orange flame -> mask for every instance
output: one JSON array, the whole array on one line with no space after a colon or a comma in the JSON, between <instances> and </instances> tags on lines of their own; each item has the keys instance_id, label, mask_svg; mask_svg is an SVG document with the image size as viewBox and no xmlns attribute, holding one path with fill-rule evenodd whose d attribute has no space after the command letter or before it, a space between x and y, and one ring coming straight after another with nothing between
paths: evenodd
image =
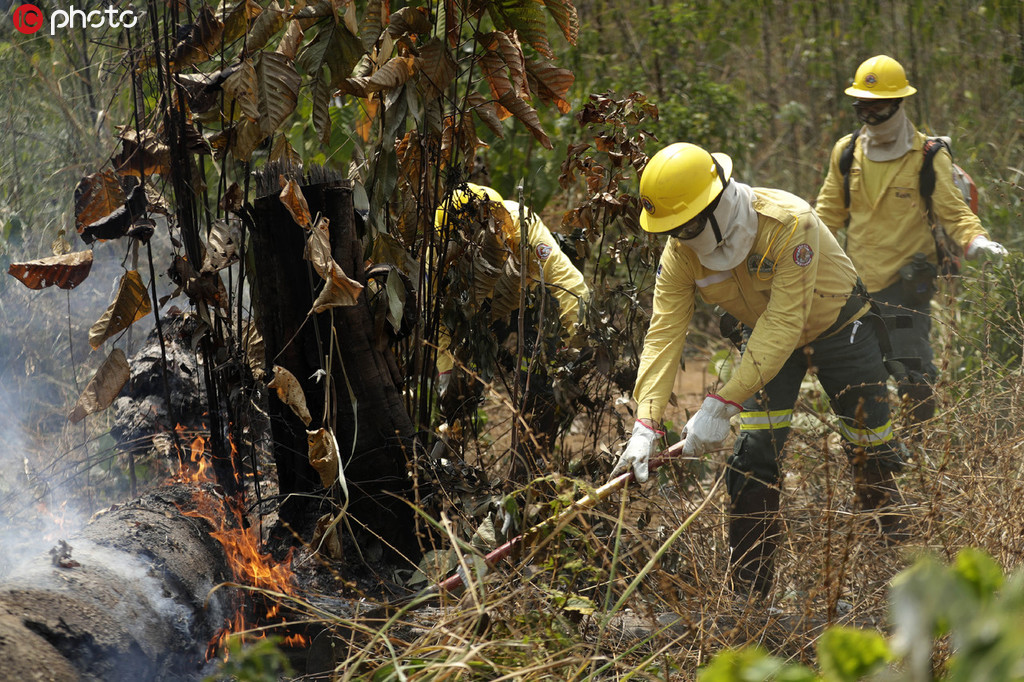
<instances>
[{"instance_id":1,"label":"orange flame","mask_svg":"<svg viewBox=\"0 0 1024 682\"><path fill-rule=\"evenodd\" d=\"M207 496L196 500L198 509L185 514L206 519L216 528L211 534L222 546L236 582L253 588L293 595L291 553L280 563L261 552L259 538L254 529L246 527L240 511L232 507L230 518L225 514L223 502ZM211 465L206 453L206 438L198 433L191 441L191 472L180 471L180 477L183 482L203 483L211 481ZM246 622L244 610L240 608L227 625L218 632L210 642L207 649L207 660L218 654L231 634L248 632L253 626ZM273 622L279 615L280 605L267 602L267 611L259 617L263 624ZM300 634L285 638L285 644L294 646L306 642ZM256 635L251 635L252 640L266 637L262 630ZM179 425L177 429L180 435L185 436L185 429ZM235 444L229 439L234 454Z\"/></svg>"}]
</instances>

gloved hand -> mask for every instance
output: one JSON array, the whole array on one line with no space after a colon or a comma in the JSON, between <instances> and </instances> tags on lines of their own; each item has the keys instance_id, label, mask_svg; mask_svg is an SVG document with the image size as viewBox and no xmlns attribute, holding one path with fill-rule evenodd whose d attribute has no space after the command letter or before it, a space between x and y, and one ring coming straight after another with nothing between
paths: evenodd
<instances>
[{"instance_id":1,"label":"gloved hand","mask_svg":"<svg viewBox=\"0 0 1024 682\"><path fill-rule=\"evenodd\" d=\"M701 407L689 420L683 430L684 443L681 451L684 456L698 457L710 450L718 447L726 440L730 433L730 418L742 410L740 406L710 393L704 400Z\"/></svg>"},{"instance_id":2,"label":"gloved hand","mask_svg":"<svg viewBox=\"0 0 1024 682\"><path fill-rule=\"evenodd\" d=\"M979 259L992 260L998 262L1008 253L1007 249L997 242L990 240L982 235L978 235L970 242L965 250L965 256L969 259Z\"/></svg>"},{"instance_id":3,"label":"gloved hand","mask_svg":"<svg viewBox=\"0 0 1024 682\"><path fill-rule=\"evenodd\" d=\"M630 439L612 471L610 476L614 477L626 471L632 467L636 481L642 484L648 480L649 475L648 460L654 449L655 440L665 434L663 432L647 426L642 421L636 420Z\"/></svg>"},{"instance_id":4,"label":"gloved hand","mask_svg":"<svg viewBox=\"0 0 1024 682\"><path fill-rule=\"evenodd\" d=\"M439 373L437 381L437 390L439 398L444 398L451 383L451 371L447 371Z\"/></svg>"}]
</instances>

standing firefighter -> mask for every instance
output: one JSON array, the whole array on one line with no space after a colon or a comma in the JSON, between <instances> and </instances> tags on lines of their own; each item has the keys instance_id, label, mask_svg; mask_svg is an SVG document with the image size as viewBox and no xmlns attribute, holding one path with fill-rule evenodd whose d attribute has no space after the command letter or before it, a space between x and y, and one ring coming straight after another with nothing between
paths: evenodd
<instances>
[{"instance_id":1,"label":"standing firefighter","mask_svg":"<svg viewBox=\"0 0 1024 682\"><path fill-rule=\"evenodd\" d=\"M560 426L571 416L554 394L550 373L545 366L582 326L584 306L590 294L581 272L575 267L538 216L515 201L503 200L497 190L468 182L447 197L435 213L435 227L439 233L463 242L447 255L457 263L448 269L455 289L464 292L443 315L437 363L439 396L445 417L452 418L467 402L475 406L479 384L455 367L455 360L489 379L487 367L497 361L520 373L520 384L524 388L523 411L533 433L525 440L538 443L539 452L525 446L516 454L509 478L523 482L526 476L541 475L550 471L536 462L553 443ZM511 366L511 354L499 346L480 342L486 337L498 344L519 331L518 310L520 306L523 258L526 284L532 290L523 331L524 358L518 367ZM470 337L490 357L468 354L460 339ZM543 282L545 291L538 291L532 286ZM546 306L541 300L550 294Z\"/></svg>"},{"instance_id":2,"label":"standing firefighter","mask_svg":"<svg viewBox=\"0 0 1024 682\"><path fill-rule=\"evenodd\" d=\"M723 445L730 433L730 418L739 413L740 433L728 462L726 481L731 502L729 528L733 588L764 593L770 588L779 531L780 463L802 379L808 371L816 374L838 416L845 447L853 465L858 503L863 510L883 507L895 492L893 475L903 463L892 430L885 386L887 376L868 304L858 294L858 277L849 259L806 202L781 190L750 187L731 178L732 159L684 142L665 147L651 158L640 180L643 230L670 236L658 268L651 323L647 332L634 391L638 420L613 473L632 467L639 482L648 478L648 459L661 432L660 422L671 391L697 295L736 317L748 330L740 365L717 394L708 395L683 430L683 455L698 457Z\"/></svg>"},{"instance_id":3,"label":"standing firefighter","mask_svg":"<svg viewBox=\"0 0 1024 682\"><path fill-rule=\"evenodd\" d=\"M816 200L816 212L833 233L846 226L846 251L887 321L894 355L910 370L900 380L899 391L906 404L912 422L922 422L935 414L932 388L937 372L929 339L931 326L930 302L946 235L932 229L936 219L967 258L1002 257L1007 251L998 243L992 241L953 180L953 162L947 146L940 144L926 157L925 151L938 141L916 130L901 105L904 98L915 93L898 61L880 54L861 63L846 94L854 98L853 106L863 126L856 132L841 138L832 149L827 176Z\"/></svg>"}]
</instances>

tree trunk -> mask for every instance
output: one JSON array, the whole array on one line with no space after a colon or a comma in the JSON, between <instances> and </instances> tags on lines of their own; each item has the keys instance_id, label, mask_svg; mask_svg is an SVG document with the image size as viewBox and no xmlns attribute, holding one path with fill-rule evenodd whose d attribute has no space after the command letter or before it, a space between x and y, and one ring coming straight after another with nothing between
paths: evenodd
<instances>
[{"instance_id":1,"label":"tree trunk","mask_svg":"<svg viewBox=\"0 0 1024 682\"><path fill-rule=\"evenodd\" d=\"M163 488L97 517L79 534L18 567L0 585L0 675L10 680L197 680L205 663L207 645L233 614L231 590L210 591L212 587L232 578L222 546L209 534L213 528L204 518L184 515L193 506L198 487L181 485ZM210 487L201 494L212 495Z\"/></svg>"},{"instance_id":2,"label":"tree trunk","mask_svg":"<svg viewBox=\"0 0 1024 682\"><path fill-rule=\"evenodd\" d=\"M347 512L354 521L352 528L364 527L400 552L416 554L415 517L405 500L410 498L410 480L407 473L414 430L392 372L394 362L386 345L377 343L373 318L365 293L354 305L307 317L321 282L303 256L306 232L295 223L278 197L279 174L296 175L275 165L258 175L258 195L252 242L255 259L256 315L264 341L268 374L276 364L288 369L301 383L313 421L307 428L281 400L271 399L270 412L280 492L284 497L279 518L299 530L307 529L316 499L308 496L321 488L320 480L308 462L306 431L326 426L334 427L350 497ZM355 231L350 182L319 168L299 180L311 214L328 217L333 257L349 277L365 285L363 247ZM324 383L314 377L321 371L331 374L330 409L325 412Z\"/></svg>"}]
</instances>

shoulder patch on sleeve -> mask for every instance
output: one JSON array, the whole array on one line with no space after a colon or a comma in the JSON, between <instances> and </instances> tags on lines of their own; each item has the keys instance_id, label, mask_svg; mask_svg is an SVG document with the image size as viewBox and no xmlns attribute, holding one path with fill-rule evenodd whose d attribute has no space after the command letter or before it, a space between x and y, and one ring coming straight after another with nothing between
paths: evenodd
<instances>
[{"instance_id":1,"label":"shoulder patch on sleeve","mask_svg":"<svg viewBox=\"0 0 1024 682\"><path fill-rule=\"evenodd\" d=\"M808 243L802 243L794 248L793 255L793 260L798 266L805 267L811 263L814 255L813 250Z\"/></svg>"},{"instance_id":2,"label":"shoulder patch on sleeve","mask_svg":"<svg viewBox=\"0 0 1024 682\"><path fill-rule=\"evenodd\" d=\"M552 252L552 247L545 243L541 243L536 246L536 254L539 260L542 262L546 261Z\"/></svg>"}]
</instances>

